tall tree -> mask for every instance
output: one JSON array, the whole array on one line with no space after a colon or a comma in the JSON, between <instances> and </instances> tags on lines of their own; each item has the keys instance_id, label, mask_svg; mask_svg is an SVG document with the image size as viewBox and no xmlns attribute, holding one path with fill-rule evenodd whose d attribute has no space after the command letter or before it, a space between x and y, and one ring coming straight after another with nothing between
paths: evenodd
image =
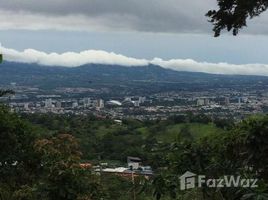
<instances>
[{"instance_id":1,"label":"tall tree","mask_svg":"<svg viewBox=\"0 0 268 200\"><path fill-rule=\"evenodd\" d=\"M247 20L252 18L258 16L268 8L268 0L217 0L217 1L219 8L218 10L211 10L205 15L210 18L210 22L212 23L214 27L213 30L215 34L215 38L216 37L220 36L222 30L227 29L227 31L232 31L233 35L237 35L240 29L241 29L246 26L247 26Z\"/></svg>"},{"instance_id":2,"label":"tall tree","mask_svg":"<svg viewBox=\"0 0 268 200\"><path fill-rule=\"evenodd\" d=\"M61 134L49 139L41 139L36 141L35 146L35 150L39 153L41 160L43 173L37 187L38 195L39 199L55 200L53 199L62 200L87 200L96 199L96 200L101 198L101 193L99 189L99 185L97 183L97 177L88 170L80 168L81 157L80 159L81 154L78 143L74 137L68 134Z\"/></svg>"},{"instance_id":3,"label":"tall tree","mask_svg":"<svg viewBox=\"0 0 268 200\"><path fill-rule=\"evenodd\" d=\"M22 185L23 186L28 184L32 185L39 173L38 166L40 166L38 159L33 151L33 145L36 138L37 137L32 128L29 124L14 113L11 113L5 106L0 106L0 199L14 199L11 196L20 190Z\"/></svg>"}]
</instances>

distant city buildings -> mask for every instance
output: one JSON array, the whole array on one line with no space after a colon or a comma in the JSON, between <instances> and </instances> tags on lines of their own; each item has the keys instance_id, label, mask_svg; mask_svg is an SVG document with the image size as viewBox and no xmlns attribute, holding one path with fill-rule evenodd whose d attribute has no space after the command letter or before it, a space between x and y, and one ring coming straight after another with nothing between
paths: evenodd
<instances>
[{"instance_id":1,"label":"distant city buildings","mask_svg":"<svg viewBox=\"0 0 268 200\"><path fill-rule=\"evenodd\" d=\"M102 99L98 99L96 105L97 108L99 109L103 109L104 107L104 100Z\"/></svg>"},{"instance_id":2,"label":"distant city buildings","mask_svg":"<svg viewBox=\"0 0 268 200\"><path fill-rule=\"evenodd\" d=\"M45 108L52 108L53 107L52 100L53 99L46 99L45 102Z\"/></svg>"},{"instance_id":3,"label":"distant city buildings","mask_svg":"<svg viewBox=\"0 0 268 200\"><path fill-rule=\"evenodd\" d=\"M224 102L226 106L230 105L230 98L229 97L225 97L225 101Z\"/></svg>"},{"instance_id":4,"label":"distant city buildings","mask_svg":"<svg viewBox=\"0 0 268 200\"><path fill-rule=\"evenodd\" d=\"M212 89L208 91L193 91L165 92L139 96L137 95L130 96L129 94L118 96L113 96L108 93L102 94L95 93L95 90L84 88L63 88L46 91L36 87L21 86L16 83L12 83L8 85L16 91L15 95L0 98L0 101L5 102L9 105L14 112L37 113L45 113L85 115L92 114L101 118L110 118L114 120L121 120L127 118L134 118L140 120L162 120L167 119L171 116L191 113L196 114L200 113L221 118L235 118L240 119L248 115L255 113L268 113L268 89L254 90L247 90L247 92L242 92L238 90L230 89ZM85 94L85 92L90 92Z\"/></svg>"},{"instance_id":5,"label":"distant city buildings","mask_svg":"<svg viewBox=\"0 0 268 200\"><path fill-rule=\"evenodd\" d=\"M201 98L197 100L197 106L201 106L208 105L210 104L210 100L207 98Z\"/></svg>"}]
</instances>

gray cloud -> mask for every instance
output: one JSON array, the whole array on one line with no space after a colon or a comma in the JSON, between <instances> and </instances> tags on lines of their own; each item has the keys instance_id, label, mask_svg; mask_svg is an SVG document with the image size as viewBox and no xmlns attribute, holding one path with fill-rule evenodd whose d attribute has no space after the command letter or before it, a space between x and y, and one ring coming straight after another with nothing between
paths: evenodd
<instances>
[{"instance_id":1,"label":"gray cloud","mask_svg":"<svg viewBox=\"0 0 268 200\"><path fill-rule=\"evenodd\" d=\"M268 65L262 64L241 64L241 65L225 63L218 63L198 62L194 60L190 59L178 59L164 60L159 58L155 58L151 60L143 59L138 59L129 57L111 52L100 51L94 50L83 51L79 53L72 52L68 52L60 54L56 53L47 53L39 51L32 49L28 49L20 52L16 50L2 47L2 51L6 60L27 63L34 63L49 66L76 67L86 64L101 64L120 65L128 67L135 66L144 66L149 64L153 64L158 65L164 68L171 69L178 71L202 72L218 74L230 74L253 75L261 75L268 76Z\"/></svg>"},{"instance_id":2,"label":"gray cloud","mask_svg":"<svg viewBox=\"0 0 268 200\"><path fill-rule=\"evenodd\" d=\"M206 1L194 0L190 1L186 0L125 0L52 0L41 1L31 0L10 0L8 1L0 0L0 10L2 14L0 18L0 28L5 29L19 28L32 29L75 29L85 30L96 29L128 30L154 32L207 32L211 27L206 20L205 13L215 6L215 0L204 0ZM11 17L8 21L4 22L3 18L4 14Z\"/></svg>"}]
</instances>

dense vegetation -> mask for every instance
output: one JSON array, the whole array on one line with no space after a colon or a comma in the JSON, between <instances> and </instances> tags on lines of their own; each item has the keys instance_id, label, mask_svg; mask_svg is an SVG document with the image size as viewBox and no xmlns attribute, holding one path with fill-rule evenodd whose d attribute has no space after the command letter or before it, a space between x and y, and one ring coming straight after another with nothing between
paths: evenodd
<instances>
[{"instance_id":1,"label":"dense vegetation","mask_svg":"<svg viewBox=\"0 0 268 200\"><path fill-rule=\"evenodd\" d=\"M237 35L240 29L247 26L247 20L255 17L260 15L262 13L267 10L268 6L268 1L266 0L217 0L218 6L218 10L211 10L206 14L209 18L210 16L210 21L213 25L214 26L213 30L215 34L215 38L216 37L220 36L222 30L226 29L228 31L232 31L233 35Z\"/></svg>"},{"instance_id":2,"label":"dense vegetation","mask_svg":"<svg viewBox=\"0 0 268 200\"><path fill-rule=\"evenodd\" d=\"M134 199L134 194L136 199L210 199L267 199L268 170L268 116L255 116L236 124L227 120L211 119L205 116L177 116L165 121L152 121L142 122L134 120L127 120L120 124L108 119L98 119L92 116L64 116L48 114L19 115L12 113L5 107L0 107L0 114L0 155L1 159L0 172L0 199L7 200L30 200L41 199L53 200L111 199ZM259 187L254 189L240 188L203 188L180 191L179 178L186 170L216 178L229 174L258 178ZM139 177L133 182L127 179L111 175L104 175L100 176L86 169L80 167L80 163L89 162L96 165L100 162L106 162L114 166L125 166L127 156L138 156L142 158L145 164L151 165L155 173L154 177L148 180Z\"/></svg>"}]
</instances>

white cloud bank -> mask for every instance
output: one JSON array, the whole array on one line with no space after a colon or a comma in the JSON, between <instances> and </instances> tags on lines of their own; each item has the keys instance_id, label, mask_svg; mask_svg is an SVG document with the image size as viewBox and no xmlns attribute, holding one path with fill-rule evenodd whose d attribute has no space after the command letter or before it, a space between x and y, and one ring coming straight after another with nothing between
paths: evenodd
<instances>
[{"instance_id":1,"label":"white cloud bank","mask_svg":"<svg viewBox=\"0 0 268 200\"><path fill-rule=\"evenodd\" d=\"M217 74L224 74L257 75L261 75L268 76L268 65L264 64L248 64L240 65L224 63L218 63L198 62L191 59L180 59L164 60L159 58L155 58L151 60L133 58L111 52L102 51L98 50L93 50L83 51L79 53L72 52L68 52L60 54L56 53L47 53L39 51L32 49L27 49L21 52L16 50L2 47L1 50L4 55L4 59L8 61L27 63L34 63L42 65L51 66L76 67L87 64L101 64L116 65L120 65L128 67L135 66L145 66L149 64L159 65L164 68L171 69L178 71L201 72Z\"/></svg>"}]
</instances>

